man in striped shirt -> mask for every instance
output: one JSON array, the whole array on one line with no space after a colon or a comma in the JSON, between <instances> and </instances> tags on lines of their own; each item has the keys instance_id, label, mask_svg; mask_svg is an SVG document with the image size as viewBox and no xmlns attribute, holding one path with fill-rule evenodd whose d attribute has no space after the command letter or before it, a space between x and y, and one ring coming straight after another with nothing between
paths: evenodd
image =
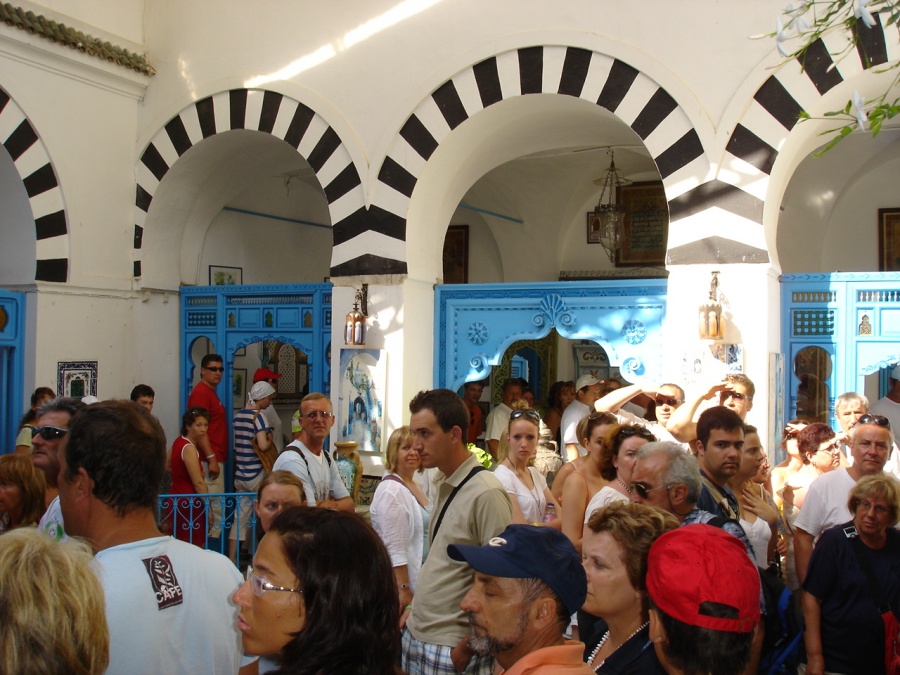
<instances>
[{"instance_id":1,"label":"man in striped shirt","mask_svg":"<svg viewBox=\"0 0 900 675\"><path fill-rule=\"evenodd\" d=\"M236 492L246 492L256 494L258 486L264 475L262 463L252 445L254 437L260 450L266 450L273 444L272 431L261 412L271 405L275 392L274 388L267 382L263 381L254 384L249 393L247 405L236 413L233 422L235 468L234 488ZM230 533L229 553L232 560L236 560L237 540L246 541L250 528L252 498L241 498L240 511Z\"/></svg>"}]
</instances>

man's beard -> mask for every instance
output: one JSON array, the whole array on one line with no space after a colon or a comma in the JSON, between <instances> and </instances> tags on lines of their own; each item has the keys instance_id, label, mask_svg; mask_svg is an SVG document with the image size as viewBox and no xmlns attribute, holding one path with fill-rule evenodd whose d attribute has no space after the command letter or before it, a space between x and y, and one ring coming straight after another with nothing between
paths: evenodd
<instances>
[{"instance_id":1,"label":"man's beard","mask_svg":"<svg viewBox=\"0 0 900 675\"><path fill-rule=\"evenodd\" d=\"M519 627L516 635L514 639L501 640L496 638L488 633L482 628L483 634L477 633L473 615L469 612L468 617L468 621L470 625L470 632L467 641L469 647L476 653L480 655L494 655L508 651L517 645L521 641L524 636L526 628L526 619L524 615L520 617Z\"/></svg>"}]
</instances>

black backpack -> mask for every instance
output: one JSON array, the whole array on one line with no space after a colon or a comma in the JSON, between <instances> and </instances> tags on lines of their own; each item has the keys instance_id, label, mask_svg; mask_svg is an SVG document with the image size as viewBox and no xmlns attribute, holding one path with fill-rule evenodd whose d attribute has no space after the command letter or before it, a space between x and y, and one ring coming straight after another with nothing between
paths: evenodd
<instances>
[{"instance_id":1,"label":"black backpack","mask_svg":"<svg viewBox=\"0 0 900 675\"><path fill-rule=\"evenodd\" d=\"M759 669L759 673L767 675L784 675L796 672L803 646L803 619L799 596L794 594L783 582L776 566L767 569L759 568L766 614L763 618L765 627L765 635Z\"/></svg>"}]
</instances>

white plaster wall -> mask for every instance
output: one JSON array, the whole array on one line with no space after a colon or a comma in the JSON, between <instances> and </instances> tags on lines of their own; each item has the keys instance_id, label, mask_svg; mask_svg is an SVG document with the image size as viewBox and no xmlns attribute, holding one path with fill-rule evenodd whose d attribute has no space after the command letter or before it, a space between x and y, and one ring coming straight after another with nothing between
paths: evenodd
<instances>
[{"instance_id":1,"label":"white plaster wall","mask_svg":"<svg viewBox=\"0 0 900 675\"><path fill-rule=\"evenodd\" d=\"M454 214L451 220L450 225L469 225L469 248L468 279L469 283L498 283L503 281L503 270L498 243L489 222L496 217L460 208ZM507 243L515 246L518 242L514 240Z\"/></svg>"},{"instance_id":2,"label":"white plaster wall","mask_svg":"<svg viewBox=\"0 0 900 675\"><path fill-rule=\"evenodd\" d=\"M43 0L39 3L28 0L18 0L13 4L36 13L48 15L58 22L63 23L95 37L103 39L115 39L138 43L142 42L143 36L144 0L133 0L110 2L106 0ZM128 44L129 49L134 49Z\"/></svg>"}]
</instances>

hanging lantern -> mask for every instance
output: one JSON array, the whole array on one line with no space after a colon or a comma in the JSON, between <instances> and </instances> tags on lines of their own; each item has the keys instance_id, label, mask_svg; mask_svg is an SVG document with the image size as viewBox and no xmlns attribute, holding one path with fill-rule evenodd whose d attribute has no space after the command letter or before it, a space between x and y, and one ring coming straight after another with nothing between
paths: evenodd
<instances>
[{"instance_id":1,"label":"hanging lantern","mask_svg":"<svg viewBox=\"0 0 900 675\"><path fill-rule=\"evenodd\" d=\"M718 300L718 271L713 271L708 300L700 305L699 312L699 338L707 340L723 340L725 329L725 321L722 315L722 306Z\"/></svg>"},{"instance_id":2,"label":"hanging lantern","mask_svg":"<svg viewBox=\"0 0 900 675\"><path fill-rule=\"evenodd\" d=\"M359 309L362 302L362 293L357 289L353 309L346 315L344 339L346 345L364 345L366 336L366 315Z\"/></svg>"}]
</instances>

